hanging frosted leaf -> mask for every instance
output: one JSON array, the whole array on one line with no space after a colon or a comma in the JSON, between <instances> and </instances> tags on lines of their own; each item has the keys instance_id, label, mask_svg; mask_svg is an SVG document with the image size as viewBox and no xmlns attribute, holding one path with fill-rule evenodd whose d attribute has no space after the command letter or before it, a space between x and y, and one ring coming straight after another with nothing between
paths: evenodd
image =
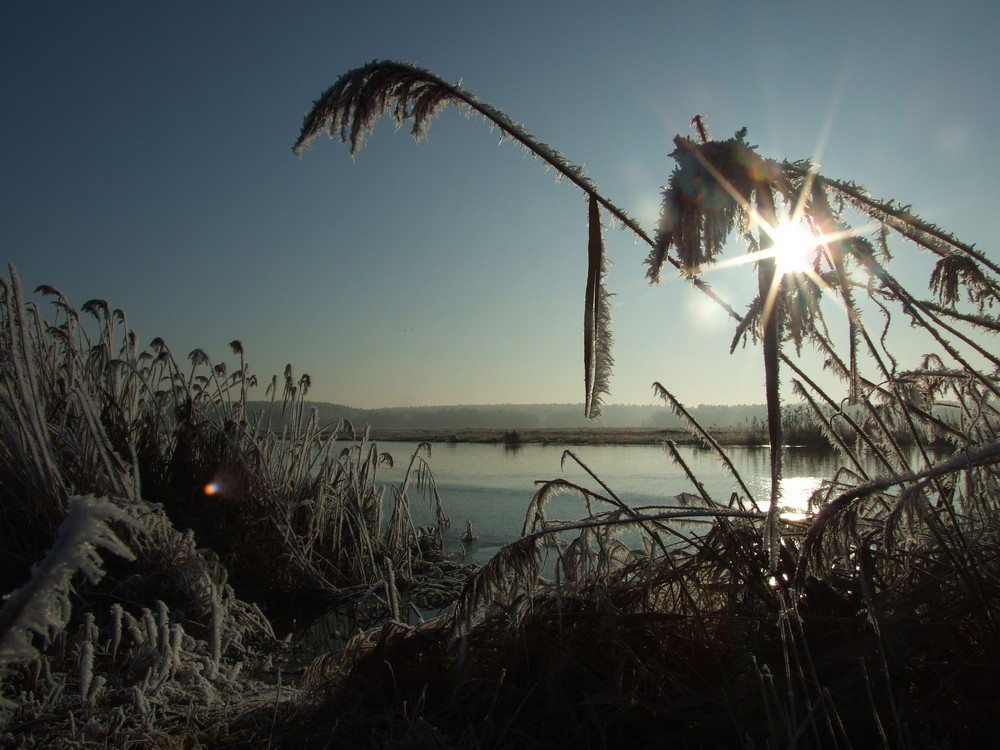
<instances>
[{"instance_id":1,"label":"hanging frosted leaf","mask_svg":"<svg viewBox=\"0 0 1000 750\"><path fill-rule=\"evenodd\" d=\"M588 271L585 298L584 341L585 389L585 414L590 420L600 416L602 408L602 396L609 394L609 384L613 361L611 352L610 309L610 296L604 287L604 277L606 273L606 264L600 216L600 207L595 197L591 194L589 201Z\"/></svg>"}]
</instances>

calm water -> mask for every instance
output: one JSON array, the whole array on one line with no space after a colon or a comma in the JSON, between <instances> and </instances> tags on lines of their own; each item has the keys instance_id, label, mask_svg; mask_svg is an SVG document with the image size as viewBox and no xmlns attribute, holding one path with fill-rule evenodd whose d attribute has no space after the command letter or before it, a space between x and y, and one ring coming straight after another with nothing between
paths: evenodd
<instances>
[{"instance_id":1,"label":"calm water","mask_svg":"<svg viewBox=\"0 0 1000 750\"><path fill-rule=\"evenodd\" d=\"M496 444L434 443L430 463L443 506L452 523L446 538L450 549L457 549L456 537L464 531L468 520L480 538L470 546L465 561L481 563L521 534L525 513L537 488L536 481L562 478L604 494L597 482L571 458L560 464L564 446L529 444L514 449ZM568 448L615 492L619 498L633 506L674 504L673 497L682 492L697 492L680 467L674 464L661 446L573 446ZM810 494L835 473L838 465L832 452L793 448L786 451L782 494L785 505L803 508ZM679 453L715 500L725 503L738 487L714 452L692 446L679 446ZM766 507L769 483L769 449L736 447L729 449L729 456L757 501ZM380 449L389 452L395 460L395 469L378 472L382 482L399 483L417 443L381 442ZM585 504L579 496L566 494L550 500L546 507L547 517L570 521L586 516ZM426 524L434 520L429 505L411 496L412 511L416 524Z\"/></svg>"}]
</instances>

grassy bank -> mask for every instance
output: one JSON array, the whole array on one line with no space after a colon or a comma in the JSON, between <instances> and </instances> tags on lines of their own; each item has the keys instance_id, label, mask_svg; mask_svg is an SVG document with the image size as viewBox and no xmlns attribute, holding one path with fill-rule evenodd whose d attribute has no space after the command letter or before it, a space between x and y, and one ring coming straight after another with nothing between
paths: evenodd
<instances>
[{"instance_id":1,"label":"grassy bank","mask_svg":"<svg viewBox=\"0 0 1000 750\"><path fill-rule=\"evenodd\" d=\"M0 617L0 745L20 748L77 746L144 747L217 746L244 737L261 744L279 715L298 709L299 688L287 683L312 655L308 643L330 646L381 622L402 621L454 599L469 572L443 554L443 529L449 524L429 470L426 445L406 456L393 456L345 423L321 425L303 407L310 376L294 376L290 367L266 387L270 408L250 414L244 405L257 384L238 341L231 342L231 362L214 361L198 349L181 365L161 339L142 351L122 312L97 299L77 310L51 286L37 289L52 302L50 315L28 299L14 270L0 282L0 590L7 594ZM437 519L417 528L409 516L410 502L431 503ZM406 461L402 483L387 488L379 478L380 467ZM321 636L309 628L319 622L327 631ZM270 428L281 414L283 427Z\"/></svg>"}]
</instances>

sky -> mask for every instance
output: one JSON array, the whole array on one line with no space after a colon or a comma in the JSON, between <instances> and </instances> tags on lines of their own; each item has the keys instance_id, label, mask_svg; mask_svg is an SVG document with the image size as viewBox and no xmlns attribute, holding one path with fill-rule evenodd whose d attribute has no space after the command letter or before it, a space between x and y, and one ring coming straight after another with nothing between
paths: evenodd
<instances>
[{"instance_id":1,"label":"sky","mask_svg":"<svg viewBox=\"0 0 1000 750\"><path fill-rule=\"evenodd\" d=\"M311 398L362 407L583 401L582 328L587 243L586 204L581 194L477 120L446 109L419 144L384 119L356 159L337 141L319 138L300 159L290 152L311 103L343 73L375 59L401 59L427 68L498 107L586 170L601 191L653 233L676 134L693 135L690 119L700 113L718 138L745 126L763 156L816 159L825 175L862 183L877 197L893 197L995 258L1000 223L1000 97L1000 4L985 2L619 2L604 1L424 2L45 2L0 3L0 261L15 266L24 286L55 285L77 306L97 297L122 310L143 344L162 336L179 360L200 347L216 362L234 362L228 343L239 338L261 382L291 366L312 378ZM762 403L763 372L758 349L728 352L734 326L671 272L655 287L645 281L646 248L619 228L606 229L616 362L608 403L657 403L650 385L657 380L685 404ZM746 266L707 278L740 310L751 301L756 277ZM900 273L917 286L926 284L926 268L900 250Z\"/></svg>"}]
</instances>

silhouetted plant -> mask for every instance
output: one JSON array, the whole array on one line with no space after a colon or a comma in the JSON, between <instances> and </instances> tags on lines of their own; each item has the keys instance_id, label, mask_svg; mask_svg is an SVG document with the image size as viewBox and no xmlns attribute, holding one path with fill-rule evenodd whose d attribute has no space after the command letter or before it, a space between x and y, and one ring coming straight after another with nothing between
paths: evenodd
<instances>
[{"instance_id":1,"label":"silhouetted plant","mask_svg":"<svg viewBox=\"0 0 1000 750\"><path fill-rule=\"evenodd\" d=\"M357 152L378 117L389 113L419 139L445 104L478 115L586 194L588 274L584 318L586 413L595 417L608 390L611 360L601 215L615 219L649 247L646 278L657 284L667 263L726 310L736 324L731 347L760 342L763 356L770 465L769 503L758 505L746 482L732 469L738 491L729 498L712 498L670 444L666 446L698 491L663 506L633 509L592 473L599 490L554 479L541 485L529 509L523 538L504 549L467 583L451 617L437 629L387 628L316 666L310 683L326 690L335 715L356 710L361 686L393 685L384 703L366 694L365 710L391 724L399 702L420 702L427 716L517 714L518 728L496 732L487 718L476 730L476 741L500 744L527 735L542 743L639 742L702 746L729 743L830 747L997 741L997 731L982 718L996 691L970 687L985 676L974 664L996 664L1000 597L995 550L1000 505L999 358L985 339L1000 330L998 266L984 254L891 200L874 199L854 183L821 176L810 162L768 159L746 140L746 128L725 140L712 140L702 118L694 118L697 140L678 135L657 230L652 237L602 193L582 170L502 113L456 85L406 62L373 62L345 74L314 103L293 150L298 154L322 131L339 138ZM819 512L806 520L783 518L780 493L783 434L781 367L792 374L792 390L800 402L788 426L815 426L837 451L843 464L810 499ZM702 279L736 237L757 269L742 315ZM936 258L929 282L934 301L909 291L891 272L891 239L899 237ZM890 346L891 327L899 317L925 335L933 351L905 370ZM808 255L797 270L778 266L778 252L788 226L804 227ZM544 504L558 491L580 496L586 514L574 523L549 521ZM725 451L666 388L654 388L695 434L732 468ZM802 349L814 348L844 389L834 394L806 372ZM558 550L555 582L540 579L545 539L578 535ZM639 533L644 546L629 550L614 535L624 527ZM544 679L549 700L538 712L527 696ZM845 320L846 342L830 333L831 311ZM490 686L480 694L455 688L474 681ZM945 443L955 454L941 461L933 446ZM603 697L582 714L578 707L596 692ZM442 718L435 727L468 733ZM397 737L413 739L406 726L395 725ZM569 721L552 722L553 706L557 707Z\"/></svg>"},{"instance_id":2,"label":"silhouetted plant","mask_svg":"<svg viewBox=\"0 0 1000 750\"><path fill-rule=\"evenodd\" d=\"M587 415L597 416L610 379L610 309L603 283L605 264L600 222L602 209L650 246L647 277L655 284L667 262L728 310L738 323L732 347L749 336L761 342L764 359L769 440L772 450L769 538L776 532L775 519L780 500L782 430L779 364L785 361L796 374L801 374L783 349L787 342L798 352L808 342L827 357L827 366L847 382L849 403L883 398L897 405L906 430L913 432L935 421L927 411L916 407L912 395L921 385L905 372L864 325L856 295L865 294L888 319L892 303L913 325L928 332L965 375L996 396L997 382L969 361L970 353L983 358L994 368L1000 367L1000 359L976 340L975 330L995 332L998 325L984 314L1000 296L994 276L998 268L986 256L895 202L872 199L857 185L820 176L809 161L779 161L762 157L747 141L745 127L728 140L711 140L702 118L695 118L699 141L677 135L673 157L677 163L665 190L656 238L650 238L629 215L604 196L582 170L500 111L432 73L404 62L376 61L346 73L313 104L293 149L298 155L322 131L349 144L352 154L360 150L378 118L390 113L399 126L410 120L415 139L425 135L432 119L447 103L477 114L585 193L588 203L588 271L584 325L585 398ZM742 237L758 269L756 293L741 317L700 279L702 272L719 257L734 231ZM939 257L930 280L941 304L915 298L888 272L889 234L894 232ZM780 274L771 248L786 224L805 224L814 239L809 269ZM846 356L841 356L829 333L820 300L823 296L836 298L846 313L849 330ZM886 443L896 469L906 465L887 424L871 411L877 439ZM871 240L845 223L848 208L879 228ZM960 285L979 312L974 316L955 309ZM862 375L859 363L866 351L876 375L871 381ZM821 399L839 408L840 401L815 388ZM973 332L963 332L955 326L960 320ZM772 559L776 553L776 539L770 544ZM967 347L961 352L952 339Z\"/></svg>"}]
</instances>

